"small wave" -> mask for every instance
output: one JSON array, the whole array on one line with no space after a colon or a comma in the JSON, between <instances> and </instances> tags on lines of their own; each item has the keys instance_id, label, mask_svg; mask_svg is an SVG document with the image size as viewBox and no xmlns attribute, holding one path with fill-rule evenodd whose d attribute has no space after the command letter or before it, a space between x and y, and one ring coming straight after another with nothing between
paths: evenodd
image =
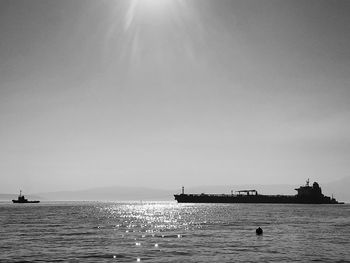
<instances>
[{"instance_id":1,"label":"small wave","mask_svg":"<svg viewBox=\"0 0 350 263\"><path fill-rule=\"evenodd\" d=\"M80 256L79 258L92 259L106 259L110 258L123 259L127 258L127 256L120 254L108 254L92 253L88 253L88 254Z\"/></svg>"},{"instance_id":2,"label":"small wave","mask_svg":"<svg viewBox=\"0 0 350 263\"><path fill-rule=\"evenodd\" d=\"M193 254L192 252L182 251L173 251L168 254L170 254L174 256L192 256Z\"/></svg>"},{"instance_id":3,"label":"small wave","mask_svg":"<svg viewBox=\"0 0 350 263\"><path fill-rule=\"evenodd\" d=\"M94 235L97 233L93 232L73 232L69 233L62 233L61 236L83 236L90 235Z\"/></svg>"}]
</instances>

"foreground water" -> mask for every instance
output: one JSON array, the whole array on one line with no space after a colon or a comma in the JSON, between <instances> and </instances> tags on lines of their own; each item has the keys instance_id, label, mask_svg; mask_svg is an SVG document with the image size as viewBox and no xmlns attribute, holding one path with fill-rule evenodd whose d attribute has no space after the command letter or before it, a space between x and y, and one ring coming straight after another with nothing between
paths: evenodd
<instances>
[{"instance_id":1,"label":"foreground water","mask_svg":"<svg viewBox=\"0 0 350 263\"><path fill-rule=\"evenodd\" d=\"M309 262L313 261L326 262L350 262L350 205L301 205L257 204L178 204L174 202L57 202L53 203L27 204L18 204L0 203L0 262L170 262ZM259 225L264 231L263 236L256 236L255 230Z\"/></svg>"}]
</instances>

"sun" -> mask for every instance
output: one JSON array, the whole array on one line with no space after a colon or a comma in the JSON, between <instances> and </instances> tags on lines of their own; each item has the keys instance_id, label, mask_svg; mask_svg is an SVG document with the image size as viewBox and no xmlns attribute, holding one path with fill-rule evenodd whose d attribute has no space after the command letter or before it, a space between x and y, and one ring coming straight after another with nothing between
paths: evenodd
<instances>
[{"instance_id":1,"label":"sun","mask_svg":"<svg viewBox=\"0 0 350 263\"><path fill-rule=\"evenodd\" d=\"M127 10L125 18L125 24L124 28L127 30L134 24L153 23L157 22L158 23L163 23L169 20L169 16L174 13L174 10L176 10L176 4L181 0L130 0Z\"/></svg>"}]
</instances>

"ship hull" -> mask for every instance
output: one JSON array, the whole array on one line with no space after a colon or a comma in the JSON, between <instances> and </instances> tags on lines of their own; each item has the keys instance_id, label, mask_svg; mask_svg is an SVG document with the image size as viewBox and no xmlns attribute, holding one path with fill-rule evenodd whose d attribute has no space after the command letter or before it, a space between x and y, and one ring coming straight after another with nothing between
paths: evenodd
<instances>
[{"instance_id":1,"label":"ship hull","mask_svg":"<svg viewBox=\"0 0 350 263\"><path fill-rule=\"evenodd\" d=\"M26 201L22 202L24 201L12 200L13 203L38 203L41 201Z\"/></svg>"},{"instance_id":2,"label":"ship hull","mask_svg":"<svg viewBox=\"0 0 350 263\"><path fill-rule=\"evenodd\" d=\"M199 195L193 194L177 194L179 195L174 195L175 199L178 203L267 203L300 204L338 204L340 203L328 197L318 198L314 198L310 197L308 198L295 196L281 195L235 195L215 195L203 194Z\"/></svg>"}]
</instances>

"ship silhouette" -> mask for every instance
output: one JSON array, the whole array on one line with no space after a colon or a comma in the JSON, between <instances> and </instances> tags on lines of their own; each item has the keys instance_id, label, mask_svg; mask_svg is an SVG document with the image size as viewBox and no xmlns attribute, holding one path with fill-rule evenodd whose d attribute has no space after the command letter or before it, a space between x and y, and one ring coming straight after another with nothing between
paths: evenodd
<instances>
[{"instance_id":1,"label":"ship silhouette","mask_svg":"<svg viewBox=\"0 0 350 263\"><path fill-rule=\"evenodd\" d=\"M22 190L20 190L20 193L17 200L12 200L13 203L38 203L41 201L33 200L35 201L30 201L23 196L25 195L22 195Z\"/></svg>"},{"instance_id":2,"label":"ship silhouette","mask_svg":"<svg viewBox=\"0 0 350 263\"><path fill-rule=\"evenodd\" d=\"M260 194L255 190L240 190L235 193L231 192L231 194L185 194L183 186L182 189L182 194L174 194L175 200L179 203L280 203L303 204L345 204L342 202L338 202L335 198L326 196L322 194L321 186L315 181L311 187L308 179L305 186L301 186L295 189L297 191L297 195L264 195Z\"/></svg>"}]
</instances>

